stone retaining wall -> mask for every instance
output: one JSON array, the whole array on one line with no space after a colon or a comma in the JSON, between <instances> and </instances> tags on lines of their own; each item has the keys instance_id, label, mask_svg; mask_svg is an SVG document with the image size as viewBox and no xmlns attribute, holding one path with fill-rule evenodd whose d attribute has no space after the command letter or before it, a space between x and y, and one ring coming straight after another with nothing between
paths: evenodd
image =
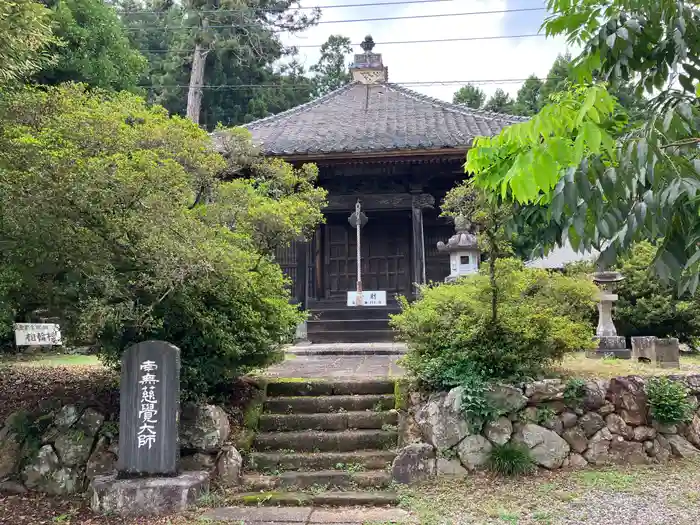
<instances>
[{"instance_id":1,"label":"stone retaining wall","mask_svg":"<svg viewBox=\"0 0 700 525\"><path fill-rule=\"evenodd\" d=\"M645 389L646 379L637 376L619 377L608 380L593 380L585 383L582 396L575 401L563 399L567 383L558 379L548 379L518 386L498 385L487 395L495 405L502 409L503 415L485 425L481 433L473 434L462 413L462 386L445 393L433 394L428 397L413 394L402 428L403 448L394 464L394 477L398 480L410 481L437 473L460 474L485 466L493 446L517 441L528 447L533 458L539 466L549 469L585 467L590 464L645 464L667 461L671 456L686 457L700 453L700 413L698 409L700 389L700 375L669 377L674 381L681 381L688 389L688 400L696 412L688 424L662 425L652 419Z\"/></svg>"},{"instance_id":2,"label":"stone retaining wall","mask_svg":"<svg viewBox=\"0 0 700 525\"><path fill-rule=\"evenodd\" d=\"M0 432L0 491L24 492L28 489L50 494L61 495L83 492L95 476L111 474L116 468L118 456L118 424L94 408L65 405L55 412L39 414L14 413L8 417ZM192 470L209 471L221 484L228 485L238 484L242 460L235 447L227 443L231 430L227 414L221 407L212 405L185 405L182 410L179 429L180 447L180 469L184 471Z\"/></svg>"}]
</instances>

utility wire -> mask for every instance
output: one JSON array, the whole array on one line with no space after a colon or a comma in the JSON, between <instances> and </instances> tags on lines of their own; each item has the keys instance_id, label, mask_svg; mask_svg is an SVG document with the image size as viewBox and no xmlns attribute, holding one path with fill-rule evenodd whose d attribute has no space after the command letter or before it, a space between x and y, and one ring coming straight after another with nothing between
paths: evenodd
<instances>
[{"instance_id":1,"label":"utility wire","mask_svg":"<svg viewBox=\"0 0 700 525\"><path fill-rule=\"evenodd\" d=\"M198 87L206 89L231 89L235 90L252 89L293 89L304 90L312 88L314 83L314 78L312 77L305 82L296 82L288 84L204 84ZM528 78L508 78L504 79L451 80L441 81L400 81L390 82L390 84L396 84L404 86L432 86L441 85L445 86L475 84L495 84L518 83L528 80ZM139 87L166 88L190 88L189 84L165 84L161 85L142 85ZM549 80L561 80L565 77L547 77L538 79L543 82Z\"/></svg>"},{"instance_id":2,"label":"utility wire","mask_svg":"<svg viewBox=\"0 0 700 525\"><path fill-rule=\"evenodd\" d=\"M365 18L341 20L335 20L319 21L315 24L332 24L397 20L405 20L468 16L513 13L523 12L546 11L545 7L535 7L531 8L521 8L486 11L480 11L456 13L442 13L419 15L385 17ZM181 30L200 29L199 27L189 26L170 26L145 26L126 28L130 31L139 31L143 29L155 29L168 31ZM240 23L237 25L232 23L224 25L209 25L208 28L232 28L241 27ZM257 27L259 24L252 24L248 25Z\"/></svg>"},{"instance_id":3,"label":"utility wire","mask_svg":"<svg viewBox=\"0 0 700 525\"><path fill-rule=\"evenodd\" d=\"M453 2L458 0L398 0L400 1L378 2L373 2L349 4L309 6L300 6L289 10L306 10L325 9L346 8L369 7L378 7L396 5L422 4L437 3ZM167 10L162 11L148 10L138 10L140 11L128 12L119 11L120 16L130 16L144 14L168 14ZM250 8L240 9L227 9L205 10L197 10L198 13L234 13L250 11Z\"/></svg>"},{"instance_id":4,"label":"utility wire","mask_svg":"<svg viewBox=\"0 0 700 525\"><path fill-rule=\"evenodd\" d=\"M478 37L463 37L439 39L413 40L375 42L375 45L402 45L415 44L438 43L443 43L467 41L494 40L509 39L532 38L543 38L547 35L541 34L522 34L520 35L498 35ZM321 48L322 44L290 44L285 47L304 48ZM141 49L140 52L145 53L167 53L172 51L161 49ZM358 47L361 43L351 44ZM185 51L190 55L192 51Z\"/></svg>"}]
</instances>

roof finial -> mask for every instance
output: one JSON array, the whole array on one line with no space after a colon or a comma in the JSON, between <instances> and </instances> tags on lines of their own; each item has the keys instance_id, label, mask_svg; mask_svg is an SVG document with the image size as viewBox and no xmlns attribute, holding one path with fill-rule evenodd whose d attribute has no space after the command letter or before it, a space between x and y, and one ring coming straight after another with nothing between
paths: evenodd
<instances>
[{"instance_id":1,"label":"roof finial","mask_svg":"<svg viewBox=\"0 0 700 525\"><path fill-rule=\"evenodd\" d=\"M360 45L361 48L367 53L371 52L375 45L375 44L371 35L367 35L364 40Z\"/></svg>"}]
</instances>

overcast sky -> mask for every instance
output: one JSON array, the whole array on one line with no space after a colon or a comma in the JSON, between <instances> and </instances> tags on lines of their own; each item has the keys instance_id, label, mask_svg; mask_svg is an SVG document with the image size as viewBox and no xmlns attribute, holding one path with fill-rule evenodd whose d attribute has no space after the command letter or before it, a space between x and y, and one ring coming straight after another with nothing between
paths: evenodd
<instances>
[{"instance_id":1,"label":"overcast sky","mask_svg":"<svg viewBox=\"0 0 700 525\"><path fill-rule=\"evenodd\" d=\"M323 23L297 36L284 38L285 43L299 45L324 43L331 34L340 34L349 37L353 43L361 42L365 35L371 34L377 44L374 51L382 54L384 63L389 69L389 80L396 83L419 81L423 82L484 80L525 78L533 73L544 78L556 56L568 50L563 39L530 38L418 44L380 45L385 41L423 40L537 33L546 15L545 11L475 15L421 19L347 23ZM544 0L452 0L443 2L401 5L384 5L349 8L323 9L321 21L327 21L394 16L412 16L441 13L458 13L544 7ZM451 101L457 85L407 86L429 96ZM302 0L302 6L371 3L379 0ZM521 83L479 84L489 95L499 87L514 95ZM300 59L308 67L318 60L319 48L300 48ZM362 52L356 46L354 52Z\"/></svg>"}]
</instances>

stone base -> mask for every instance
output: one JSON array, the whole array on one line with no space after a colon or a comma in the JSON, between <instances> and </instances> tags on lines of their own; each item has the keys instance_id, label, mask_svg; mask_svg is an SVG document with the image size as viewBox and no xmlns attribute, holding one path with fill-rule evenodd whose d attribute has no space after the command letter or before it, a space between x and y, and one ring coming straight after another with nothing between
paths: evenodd
<instances>
[{"instance_id":1,"label":"stone base","mask_svg":"<svg viewBox=\"0 0 700 525\"><path fill-rule=\"evenodd\" d=\"M209 492L209 473L196 471L184 473L176 477L143 478L131 479L117 479L116 474L96 477L89 486L89 492L92 511L99 513L115 514L121 516L137 516L158 515L185 511L188 507L196 502L200 495Z\"/></svg>"},{"instance_id":2,"label":"stone base","mask_svg":"<svg viewBox=\"0 0 700 525\"><path fill-rule=\"evenodd\" d=\"M596 338L599 347L595 350L586 352L586 357L595 358L614 357L620 359L630 359L631 355L631 350L627 349L625 337L619 336L601 336Z\"/></svg>"}]
</instances>

